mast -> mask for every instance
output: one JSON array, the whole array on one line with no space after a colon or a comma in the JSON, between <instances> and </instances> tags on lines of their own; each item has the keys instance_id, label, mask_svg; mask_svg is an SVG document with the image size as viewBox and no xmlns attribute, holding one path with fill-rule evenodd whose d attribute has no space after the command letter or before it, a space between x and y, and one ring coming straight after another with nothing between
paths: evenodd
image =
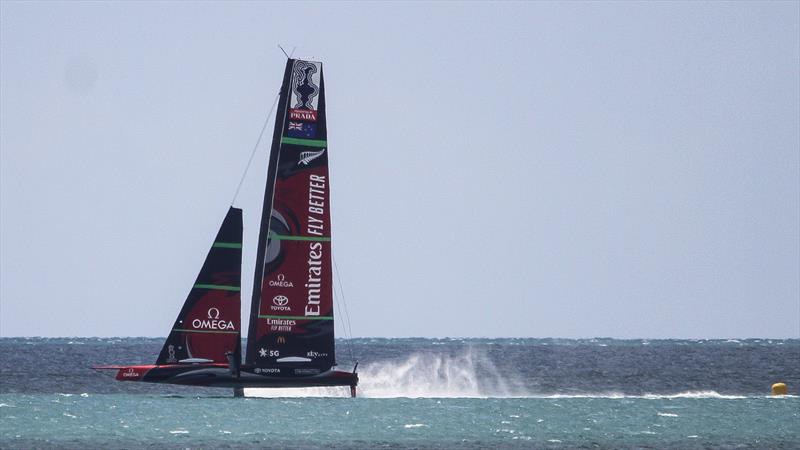
<instances>
[{"instance_id":1,"label":"mast","mask_svg":"<svg viewBox=\"0 0 800 450\"><path fill-rule=\"evenodd\" d=\"M261 219L257 247L256 260L251 303L250 316L246 349L247 363L251 363L249 356L255 352L255 344L254 333L257 327L258 313L260 305L265 260L270 226L274 190L278 163L280 154L279 150L281 134L284 127L288 98L288 89L292 68L292 59L287 59L284 75L279 94L278 109L276 114L265 188L265 192L261 212Z\"/></svg>"}]
</instances>

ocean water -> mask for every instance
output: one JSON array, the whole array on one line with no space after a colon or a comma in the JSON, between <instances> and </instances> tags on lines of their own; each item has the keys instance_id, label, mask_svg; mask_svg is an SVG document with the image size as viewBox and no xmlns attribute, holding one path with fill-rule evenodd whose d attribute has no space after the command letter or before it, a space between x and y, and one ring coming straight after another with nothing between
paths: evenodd
<instances>
[{"instance_id":1,"label":"ocean water","mask_svg":"<svg viewBox=\"0 0 800 450\"><path fill-rule=\"evenodd\" d=\"M230 390L118 382L108 373L94 372L87 367L98 364L152 363L161 347L162 339L144 338L0 338L0 448L553 448L800 448L800 340L690 340L434 339L356 339L338 342L338 359L346 369L352 360L359 360L359 398L350 400L347 388L285 389L247 389L245 399L232 399ZM785 381L792 396L770 397L771 383Z\"/></svg>"}]
</instances>

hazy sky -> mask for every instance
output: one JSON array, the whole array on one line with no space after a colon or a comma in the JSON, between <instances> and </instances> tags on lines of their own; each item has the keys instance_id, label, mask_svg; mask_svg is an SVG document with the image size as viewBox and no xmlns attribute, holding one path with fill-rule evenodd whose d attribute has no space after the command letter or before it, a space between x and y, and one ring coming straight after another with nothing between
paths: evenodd
<instances>
[{"instance_id":1,"label":"hazy sky","mask_svg":"<svg viewBox=\"0 0 800 450\"><path fill-rule=\"evenodd\" d=\"M324 63L328 109L334 247L355 336L708 337L800 337L800 2L632 3L297 3L15 2L0 2L0 336L165 336L183 302L229 204L283 75L284 57L277 44ZM243 300L248 306L268 149L262 144L236 203L245 216Z\"/></svg>"}]
</instances>

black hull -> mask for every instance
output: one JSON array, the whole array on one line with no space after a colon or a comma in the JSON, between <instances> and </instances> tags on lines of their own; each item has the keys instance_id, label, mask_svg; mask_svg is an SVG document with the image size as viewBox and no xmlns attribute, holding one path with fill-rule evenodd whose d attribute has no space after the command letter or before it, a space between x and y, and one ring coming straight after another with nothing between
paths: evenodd
<instances>
[{"instance_id":1,"label":"black hull","mask_svg":"<svg viewBox=\"0 0 800 450\"><path fill-rule=\"evenodd\" d=\"M358 375L354 373L330 370L320 374L307 376L284 377L256 374L243 369L238 376L233 375L227 367L211 366L190 366L186 367L174 366L155 366L137 381L195 386L230 388L290 388L344 386L355 387L358 383Z\"/></svg>"}]
</instances>

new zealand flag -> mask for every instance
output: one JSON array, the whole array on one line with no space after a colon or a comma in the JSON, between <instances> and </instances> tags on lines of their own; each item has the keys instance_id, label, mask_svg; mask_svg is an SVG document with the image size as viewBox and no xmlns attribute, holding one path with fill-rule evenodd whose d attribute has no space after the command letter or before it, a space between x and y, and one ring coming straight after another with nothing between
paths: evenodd
<instances>
[{"instance_id":1,"label":"new zealand flag","mask_svg":"<svg viewBox=\"0 0 800 450\"><path fill-rule=\"evenodd\" d=\"M294 122L290 121L288 124L288 136L298 138L307 138L312 139L316 137L316 124L310 123L298 122Z\"/></svg>"}]
</instances>

